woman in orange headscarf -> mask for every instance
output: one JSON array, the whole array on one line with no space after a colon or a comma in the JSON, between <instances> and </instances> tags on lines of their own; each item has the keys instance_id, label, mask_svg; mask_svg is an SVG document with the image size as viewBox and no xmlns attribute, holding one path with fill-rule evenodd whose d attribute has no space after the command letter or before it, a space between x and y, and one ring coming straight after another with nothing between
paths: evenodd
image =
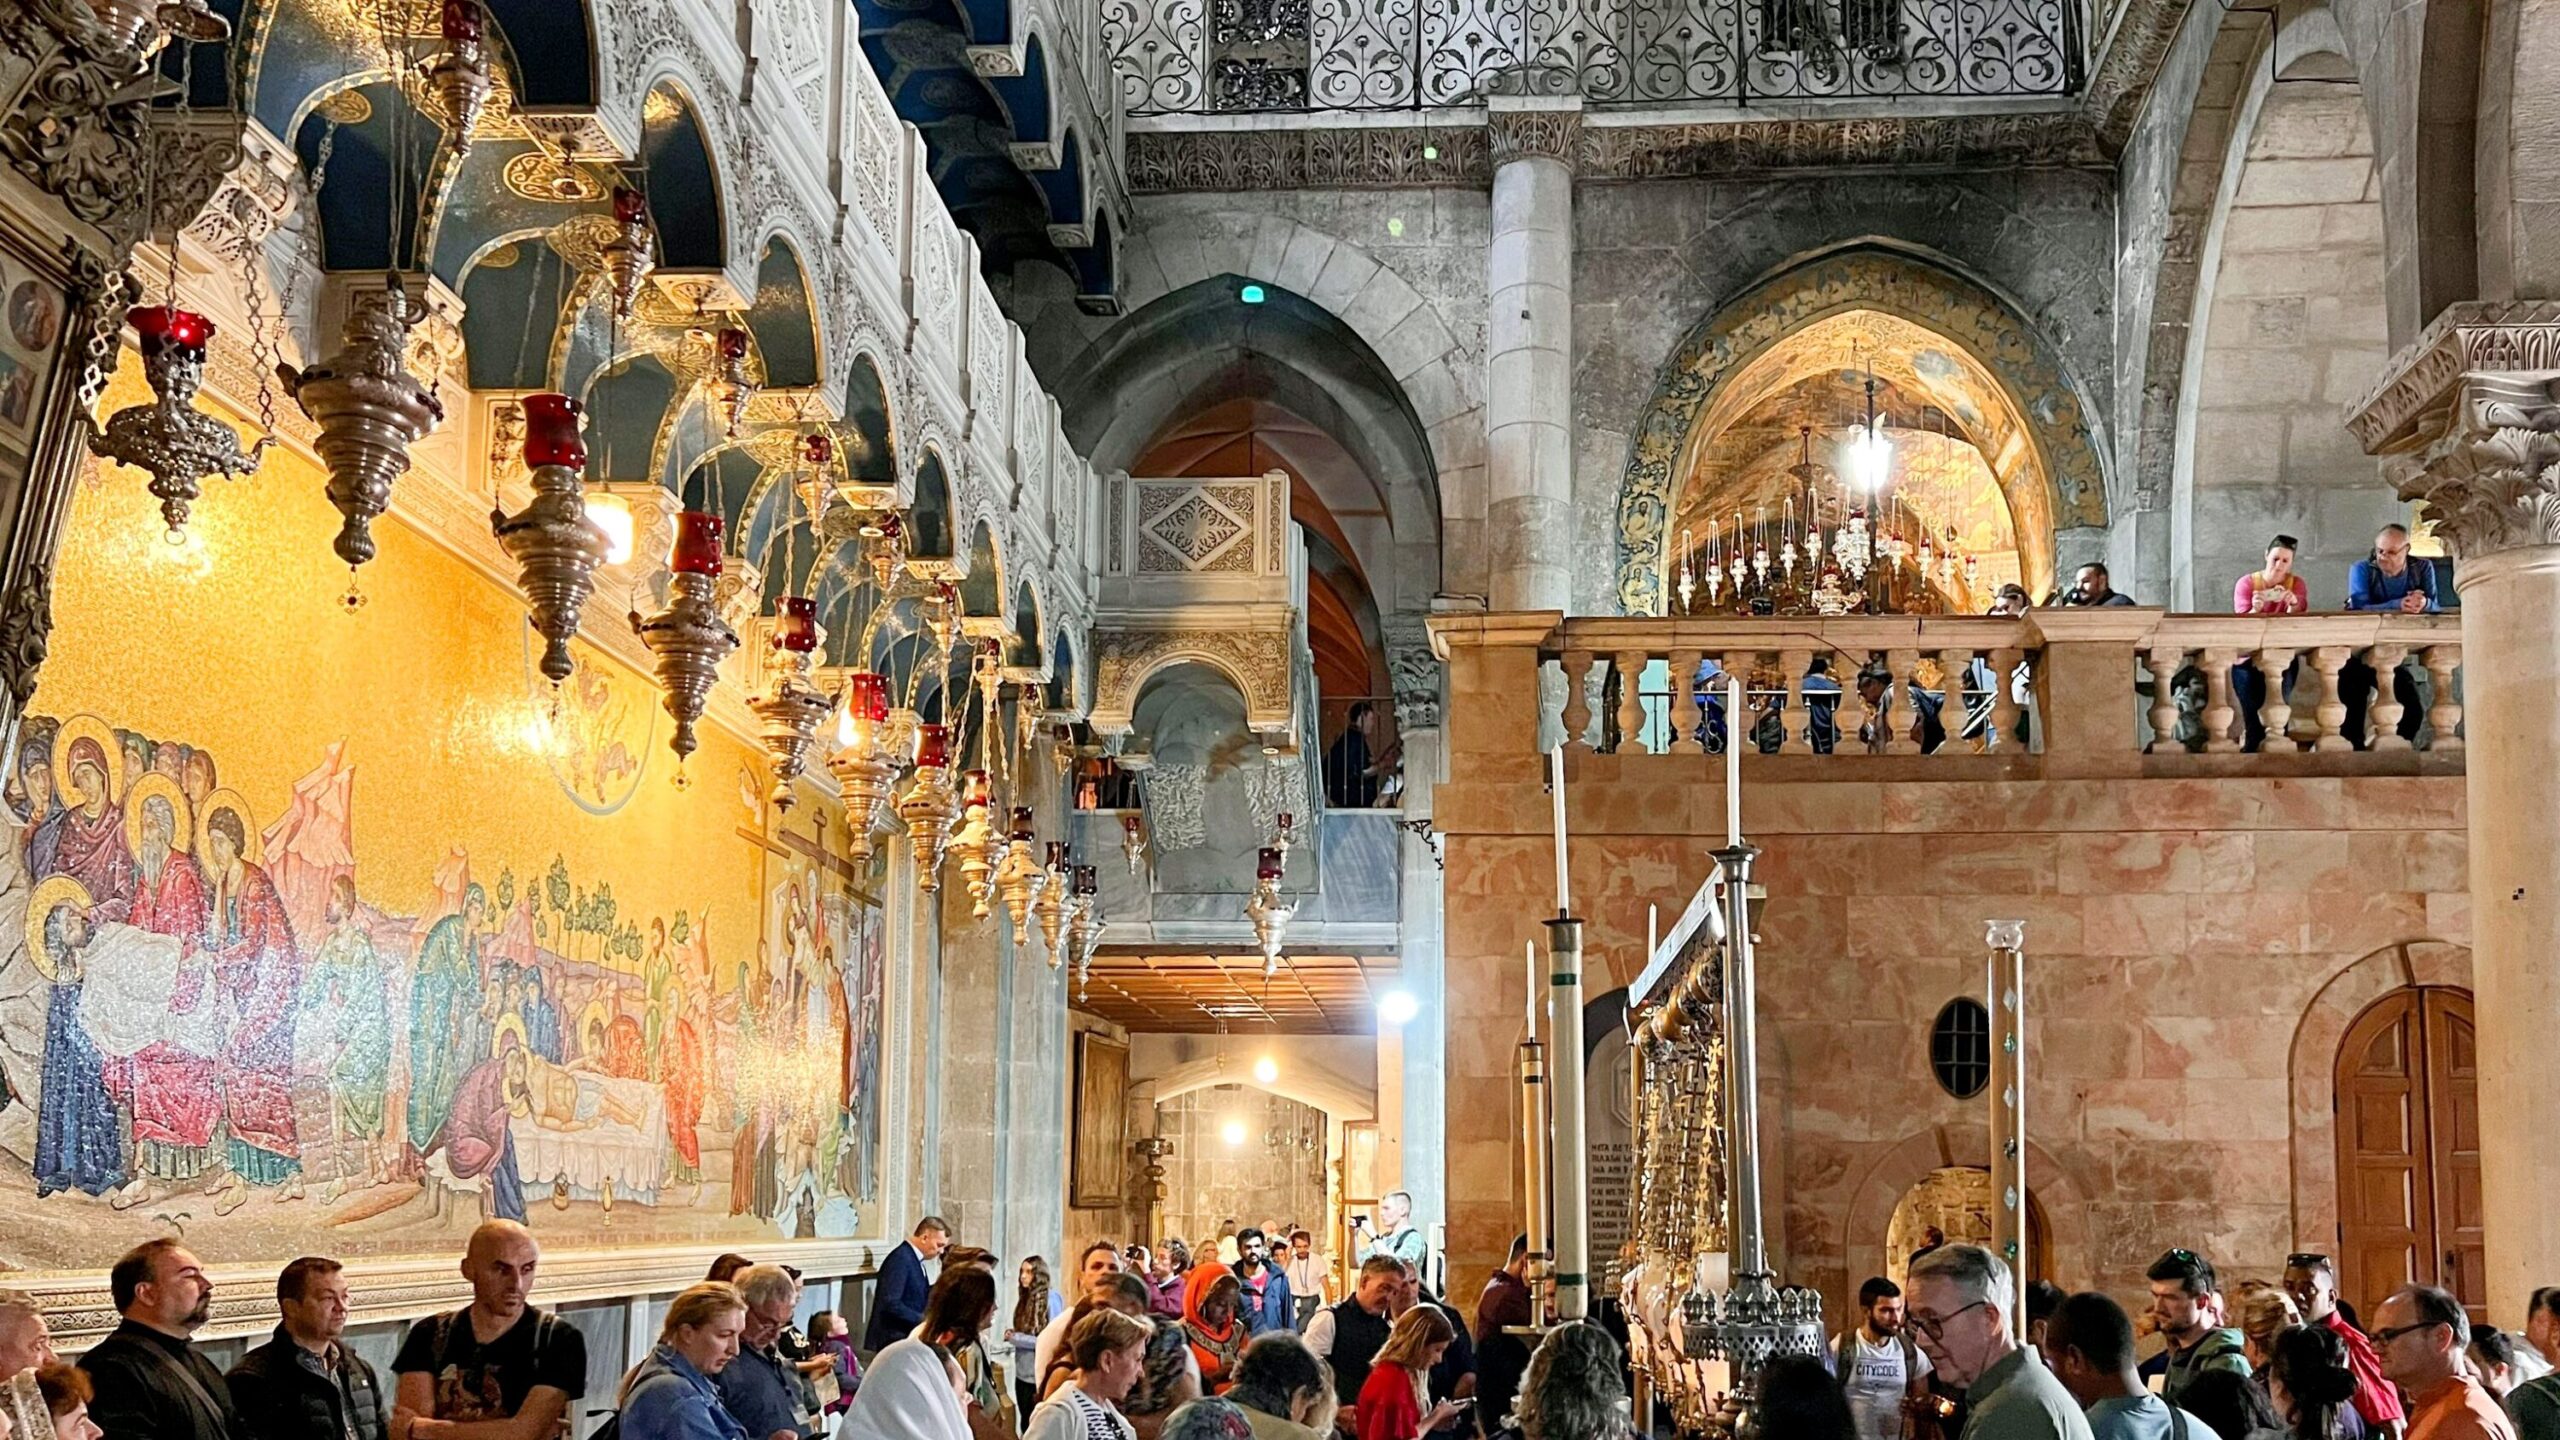
<instances>
[{"instance_id":1,"label":"woman in orange headscarf","mask_svg":"<svg viewBox=\"0 0 2560 1440\"><path fill-rule=\"evenodd\" d=\"M1231 1386L1236 1365L1251 1333L1239 1317L1242 1293L1241 1282L1231 1273L1218 1275L1210 1284L1190 1288L1183 1325L1199 1369L1203 1394L1221 1394Z\"/></svg>"}]
</instances>

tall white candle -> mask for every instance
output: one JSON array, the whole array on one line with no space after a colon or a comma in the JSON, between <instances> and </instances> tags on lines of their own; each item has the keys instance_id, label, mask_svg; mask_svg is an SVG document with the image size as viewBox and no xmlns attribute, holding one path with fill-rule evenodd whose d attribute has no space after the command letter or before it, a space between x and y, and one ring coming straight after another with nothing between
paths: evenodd
<instances>
[{"instance_id":1,"label":"tall white candle","mask_svg":"<svg viewBox=\"0 0 2560 1440\"><path fill-rule=\"evenodd\" d=\"M1647 922L1647 943L1644 955L1644 965L1650 965L1658 945L1658 906L1649 902Z\"/></svg>"},{"instance_id":2,"label":"tall white candle","mask_svg":"<svg viewBox=\"0 0 2560 1440\"><path fill-rule=\"evenodd\" d=\"M1745 718L1743 681L1738 674L1728 672L1726 768L1726 786L1728 847L1738 847L1742 842L1740 790L1740 754L1750 728Z\"/></svg>"},{"instance_id":3,"label":"tall white candle","mask_svg":"<svg viewBox=\"0 0 2560 1440\"><path fill-rule=\"evenodd\" d=\"M1549 752L1556 883L1556 909L1559 916L1570 914L1563 746L1559 745Z\"/></svg>"},{"instance_id":4,"label":"tall white candle","mask_svg":"<svg viewBox=\"0 0 2560 1440\"><path fill-rule=\"evenodd\" d=\"M1541 988L1537 947L1534 940L1525 943L1526 959L1526 1006L1528 1039L1534 1042L1537 1037L1537 1018L1540 1007L1540 994Z\"/></svg>"}]
</instances>

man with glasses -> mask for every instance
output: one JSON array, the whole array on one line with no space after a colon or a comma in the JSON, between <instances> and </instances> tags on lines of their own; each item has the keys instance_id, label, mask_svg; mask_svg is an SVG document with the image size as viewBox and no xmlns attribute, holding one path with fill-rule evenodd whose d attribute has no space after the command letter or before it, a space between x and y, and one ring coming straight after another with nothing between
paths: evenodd
<instances>
[{"instance_id":1,"label":"man with glasses","mask_svg":"<svg viewBox=\"0 0 2560 1440\"><path fill-rule=\"evenodd\" d=\"M1936 1372L1950 1383L1966 1385L1971 1414L1963 1440L2092 1440L2090 1426L2072 1396L2047 1369L2033 1347L2017 1344L2011 1329L2017 1295L2008 1266L1985 1247L1953 1243L1915 1259L1909 1272L1908 1319L1919 1345Z\"/></svg>"},{"instance_id":2,"label":"man with glasses","mask_svg":"<svg viewBox=\"0 0 2560 1440\"><path fill-rule=\"evenodd\" d=\"M738 1273L733 1282L748 1306L736 1359L711 1377L724 1409L739 1422L751 1440L790 1440L810 1434L812 1419L803 1406L794 1368L778 1351L776 1341L792 1320L799 1287L787 1271L777 1265L755 1265Z\"/></svg>"},{"instance_id":3,"label":"man with glasses","mask_svg":"<svg viewBox=\"0 0 2560 1440\"><path fill-rule=\"evenodd\" d=\"M2170 1249L2146 1271L2152 1300L2151 1311L2156 1329L2166 1343L2168 1359L2161 1395L2172 1405L2178 1405L2187 1388L2200 1376L2213 1370L2227 1370L2245 1379L2250 1373L2240 1330L2220 1326L2222 1300L2214 1268L2203 1256L2187 1249Z\"/></svg>"},{"instance_id":4,"label":"man with glasses","mask_svg":"<svg viewBox=\"0 0 2560 1440\"><path fill-rule=\"evenodd\" d=\"M2352 611L2424 614L2440 610L2430 567L2412 563L2408 528L2395 523L2383 527L2376 537L2371 556L2351 566L2346 607ZM2358 750L2369 748L2370 742L2364 733L2366 712L2378 683L2375 669L2361 658L2351 658L2340 671L2339 688L2348 711L2343 730ZM2403 709L2396 732L2402 740L2413 739L2425 717L2425 708L2411 672L2396 666L2389 680Z\"/></svg>"},{"instance_id":5,"label":"man with glasses","mask_svg":"<svg viewBox=\"0 0 2560 1440\"><path fill-rule=\"evenodd\" d=\"M2410 1285L2393 1292L2377 1311L2373 1336L2386 1375L2411 1397L2410 1440L2517 1440L2516 1431L2505 1414L2471 1375L2465 1358L2471 1330L2462 1304L2450 1293L2432 1286Z\"/></svg>"},{"instance_id":6,"label":"man with glasses","mask_svg":"<svg viewBox=\"0 0 2560 1440\"><path fill-rule=\"evenodd\" d=\"M2397 1390L2386 1380L2374 1344L2339 1311L2334 1266L2326 1254L2303 1252L2289 1255L2282 1285L2308 1324L2321 1325L2340 1335L2355 1382L2352 1404L2376 1440L2392 1440L2403 1430L2404 1412Z\"/></svg>"}]
</instances>

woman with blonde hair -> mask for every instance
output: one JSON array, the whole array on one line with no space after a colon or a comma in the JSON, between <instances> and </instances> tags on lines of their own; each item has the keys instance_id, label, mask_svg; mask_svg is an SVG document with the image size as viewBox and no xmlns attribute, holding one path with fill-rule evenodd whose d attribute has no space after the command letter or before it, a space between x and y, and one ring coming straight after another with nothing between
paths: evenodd
<instances>
[{"instance_id":1,"label":"woman with blonde hair","mask_svg":"<svg viewBox=\"0 0 2560 1440\"><path fill-rule=\"evenodd\" d=\"M734 1285L705 1281L680 1292L671 1303L655 1347L623 1380L619 1397L619 1433L627 1440L747 1440L746 1432L722 1405L711 1379L737 1357L747 1304Z\"/></svg>"},{"instance_id":2,"label":"woman with blonde hair","mask_svg":"<svg viewBox=\"0 0 2560 1440\"><path fill-rule=\"evenodd\" d=\"M2253 1374L2263 1373L2274 1356L2276 1338L2285 1330L2303 1322L2293 1300L2280 1288L2262 1281L2246 1281L2238 1287L2232 1318L2244 1337L2243 1354Z\"/></svg>"},{"instance_id":3,"label":"woman with blonde hair","mask_svg":"<svg viewBox=\"0 0 2560 1440\"><path fill-rule=\"evenodd\" d=\"M1143 1373L1151 1325L1109 1308L1097 1308L1074 1322L1065 1337L1064 1352L1074 1360L1075 1376L1059 1386L1033 1414L1023 1440L1136 1440L1137 1431L1119 1407Z\"/></svg>"},{"instance_id":4,"label":"woman with blonde hair","mask_svg":"<svg viewBox=\"0 0 2560 1440\"><path fill-rule=\"evenodd\" d=\"M1465 1412L1465 1407L1451 1400L1427 1408L1429 1372L1453 1342L1454 1331L1446 1317L1433 1305L1415 1305L1396 1320L1358 1394L1355 1407L1356 1440L1416 1440Z\"/></svg>"}]
</instances>

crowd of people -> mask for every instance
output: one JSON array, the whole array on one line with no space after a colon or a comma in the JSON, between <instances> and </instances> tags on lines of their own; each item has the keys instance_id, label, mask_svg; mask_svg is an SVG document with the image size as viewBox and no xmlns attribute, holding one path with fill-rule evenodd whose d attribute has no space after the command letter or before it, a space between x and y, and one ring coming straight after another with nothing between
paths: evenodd
<instances>
[{"instance_id":1,"label":"crowd of people","mask_svg":"<svg viewBox=\"0 0 2560 1440\"><path fill-rule=\"evenodd\" d=\"M2315 1252L2290 1255L2280 1281L2248 1281L2226 1289L2206 1257L2182 1248L2167 1252L2147 1270L2150 1302L2138 1318L2102 1292L2067 1293L2040 1281L2020 1293L2005 1262L1978 1245L1933 1246L1912 1258L1908 1292L1879 1276L1860 1289L1860 1318L1820 1357L1783 1357L1764 1370L1757 1410L1761 1434L1816 1440L2405 1440L2560 1440L2560 1286L2535 1293L2523 1336L2474 1326L2459 1301L2441 1288L2410 1284L2391 1293L2365 1328L2339 1298L2333 1261ZM2148 1359L2137 1358L2146 1334L2162 1343Z\"/></svg>"},{"instance_id":2,"label":"crowd of people","mask_svg":"<svg viewBox=\"0 0 2560 1440\"><path fill-rule=\"evenodd\" d=\"M1429 1252L1399 1195L1356 1238L1346 1293L1333 1297L1332 1267L1299 1227L1227 1225L1195 1250L1173 1237L1142 1249L1097 1239L1077 1257L1070 1304L1041 1256L1019 1261L1008 1306L995 1253L954 1243L951 1225L929 1216L882 1261L862 1339L832 1310L798 1323L805 1291L794 1270L729 1254L667 1305L655 1342L597 1404L617 1440L1629 1440L1627 1354L1606 1328L1584 1322L1535 1333L1523 1235L1465 1315L1427 1285ZM2224 1285L2205 1256L2176 1248L2148 1269L2150 1300L2138 1318L2106 1294L2017 1285L2004 1261L1974 1244L1932 1244L1911 1259L1907 1289L1879 1276L1859 1288L1856 1317L1820 1354L1778 1357L1759 1376L1751 1433L1790 1440L2560 1440L2560 1286L2536 1292L2521 1336L2476 1326L2449 1292L2419 1284L2394 1290L2365 1325L2342 1301L2328 1256L2292 1254L2279 1280ZM119 1325L71 1366L59 1361L37 1302L0 1291L0 1413L4 1440L559 1440L589 1387L583 1333L530 1301L541 1250L524 1226L495 1219L473 1231L460 1264L472 1302L409 1324L385 1377L345 1344L351 1291L338 1261L303 1256L277 1275L275 1332L224 1372L194 1341L212 1314L213 1282L180 1240L151 1240L121 1257L108 1276Z\"/></svg>"}]
</instances>

